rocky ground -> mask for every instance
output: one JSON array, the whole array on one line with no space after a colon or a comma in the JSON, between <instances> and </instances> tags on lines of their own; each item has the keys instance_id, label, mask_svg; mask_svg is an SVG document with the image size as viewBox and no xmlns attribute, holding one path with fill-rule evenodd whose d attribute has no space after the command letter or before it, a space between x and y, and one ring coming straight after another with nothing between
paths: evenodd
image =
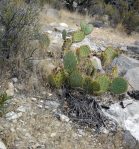
<instances>
[{"instance_id":1,"label":"rocky ground","mask_svg":"<svg viewBox=\"0 0 139 149\"><path fill-rule=\"evenodd\" d=\"M41 30L50 36L51 42L49 49L46 51L39 51L30 61L33 66L33 70L34 72L30 81L31 86L29 87L24 86L17 78L14 78L7 80L7 93L12 95L14 97L7 101L6 105L5 114L0 119L1 124L0 127L0 136L1 140L0 144L0 148L5 149L5 148L12 149L80 149L90 148L97 149L139 149L139 144L137 140L131 135L130 130L124 130L118 126L116 132L112 132L108 130L103 128L99 133L93 129L81 126L73 122L65 115L61 112L60 107L60 99L56 92L52 91L47 88L42 88L41 93L39 96L35 94L33 95L24 94L24 89L28 90L34 88L34 90L39 88L38 84L37 71L42 71L42 75L48 73L48 68L44 68L45 65L52 61L55 63L59 63L60 53L61 47L63 42L61 32L65 29L70 32L78 28L79 22L83 19L87 20L90 19L76 14L71 14L67 12L59 11L51 9L44 9L40 15L40 21L42 26ZM112 46L120 48L125 51L126 55L122 55L113 61L113 64L117 64L119 69L119 73L123 73L128 80L129 80L130 84L135 90L139 90L139 63L138 59L139 49L139 43L137 40L139 35L135 34L129 37L123 33L119 33L118 31L108 28L103 28L94 28L92 34L87 37L81 44L85 43L89 45L93 51L99 51L103 50L108 46ZM119 103L119 98L109 96L106 95L97 99L100 104L105 104L109 106L113 103ZM115 118L116 112L113 113L110 107L110 112L107 113L110 114L116 119L121 117ZM137 125L139 119L136 117L133 124ZM131 99L134 103L135 99L132 99L128 96L121 100ZM48 57L48 53L52 53L53 58ZM1 89L5 83L6 84L4 80L1 83ZM78 44L74 44L72 48L80 46ZM37 41L34 41L34 45L37 46ZM138 116L139 112L135 111ZM130 110L131 110L135 107L131 107ZM130 90L133 88L129 88Z\"/></svg>"}]
</instances>

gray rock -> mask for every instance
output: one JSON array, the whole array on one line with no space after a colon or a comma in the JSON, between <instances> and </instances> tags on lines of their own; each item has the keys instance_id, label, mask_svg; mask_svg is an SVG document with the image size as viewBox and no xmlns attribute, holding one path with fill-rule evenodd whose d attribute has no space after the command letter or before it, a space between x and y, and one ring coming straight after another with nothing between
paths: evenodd
<instances>
[{"instance_id":1,"label":"gray rock","mask_svg":"<svg viewBox=\"0 0 139 149\"><path fill-rule=\"evenodd\" d=\"M134 44L138 46L139 46L139 41L135 41Z\"/></svg>"},{"instance_id":2,"label":"gray rock","mask_svg":"<svg viewBox=\"0 0 139 149\"><path fill-rule=\"evenodd\" d=\"M120 104L121 103L116 103L110 106L110 109L105 112L106 115L113 119L117 121L118 124L122 127L124 128L122 129L129 131L134 138L139 141L139 130L138 132L139 128L139 101L134 101L133 99L132 104L127 105L126 108L122 108Z\"/></svg>"},{"instance_id":3,"label":"gray rock","mask_svg":"<svg viewBox=\"0 0 139 149\"><path fill-rule=\"evenodd\" d=\"M69 122L70 120L66 115L60 114L59 116L61 121L64 122Z\"/></svg>"},{"instance_id":4,"label":"gray rock","mask_svg":"<svg viewBox=\"0 0 139 149\"><path fill-rule=\"evenodd\" d=\"M127 46L127 50L131 51L135 53L139 54L139 45L135 44L137 45L131 45Z\"/></svg>"},{"instance_id":5,"label":"gray rock","mask_svg":"<svg viewBox=\"0 0 139 149\"><path fill-rule=\"evenodd\" d=\"M18 81L18 79L16 78L12 78L13 83L17 83Z\"/></svg>"},{"instance_id":6,"label":"gray rock","mask_svg":"<svg viewBox=\"0 0 139 149\"><path fill-rule=\"evenodd\" d=\"M91 37L89 36L87 37L82 41L78 43L73 43L71 47L71 50L75 51L74 50L82 45L88 45L90 47L91 51L96 51L96 52L101 50L102 47L101 47L97 45L93 42L92 41Z\"/></svg>"},{"instance_id":7,"label":"gray rock","mask_svg":"<svg viewBox=\"0 0 139 149\"><path fill-rule=\"evenodd\" d=\"M17 111L22 112L26 112L27 108L26 106L21 106L17 108Z\"/></svg>"},{"instance_id":8,"label":"gray rock","mask_svg":"<svg viewBox=\"0 0 139 149\"><path fill-rule=\"evenodd\" d=\"M22 115L21 111L20 113L16 113L12 111L12 112L7 113L6 115L6 119L9 120L14 120L22 116Z\"/></svg>"},{"instance_id":9,"label":"gray rock","mask_svg":"<svg viewBox=\"0 0 139 149\"><path fill-rule=\"evenodd\" d=\"M88 23L91 24L95 27L100 28L100 27L104 27L104 22L102 21L96 21L98 20Z\"/></svg>"},{"instance_id":10,"label":"gray rock","mask_svg":"<svg viewBox=\"0 0 139 149\"><path fill-rule=\"evenodd\" d=\"M0 149L7 149L7 148L4 143L0 140Z\"/></svg>"},{"instance_id":11,"label":"gray rock","mask_svg":"<svg viewBox=\"0 0 139 149\"><path fill-rule=\"evenodd\" d=\"M129 149L139 149L139 142L133 137L129 131L125 131L123 138L125 143L127 144L125 145L129 147Z\"/></svg>"},{"instance_id":12,"label":"gray rock","mask_svg":"<svg viewBox=\"0 0 139 149\"><path fill-rule=\"evenodd\" d=\"M113 66L117 65L118 67L119 74L124 74L130 69L137 67L139 67L139 61L134 59L122 54L123 55L121 55L117 58L114 59L112 63L112 67Z\"/></svg>"},{"instance_id":13,"label":"gray rock","mask_svg":"<svg viewBox=\"0 0 139 149\"><path fill-rule=\"evenodd\" d=\"M60 16L60 12L58 10L51 8L49 8L46 13L47 16L50 17L55 18L59 18Z\"/></svg>"},{"instance_id":14,"label":"gray rock","mask_svg":"<svg viewBox=\"0 0 139 149\"><path fill-rule=\"evenodd\" d=\"M123 106L126 107L134 102L132 101L134 100L124 100L123 102Z\"/></svg>"},{"instance_id":15,"label":"gray rock","mask_svg":"<svg viewBox=\"0 0 139 149\"><path fill-rule=\"evenodd\" d=\"M58 102L54 101L46 101L45 104L45 108L48 109L57 109L60 105Z\"/></svg>"},{"instance_id":16,"label":"gray rock","mask_svg":"<svg viewBox=\"0 0 139 149\"><path fill-rule=\"evenodd\" d=\"M98 57L94 56L90 58L91 61L94 66L97 70L103 70L102 66L101 61Z\"/></svg>"},{"instance_id":17,"label":"gray rock","mask_svg":"<svg viewBox=\"0 0 139 149\"><path fill-rule=\"evenodd\" d=\"M129 69L125 75L125 77L128 81L130 85L135 89L133 90L139 90L139 67L135 67L137 68Z\"/></svg>"}]
</instances>

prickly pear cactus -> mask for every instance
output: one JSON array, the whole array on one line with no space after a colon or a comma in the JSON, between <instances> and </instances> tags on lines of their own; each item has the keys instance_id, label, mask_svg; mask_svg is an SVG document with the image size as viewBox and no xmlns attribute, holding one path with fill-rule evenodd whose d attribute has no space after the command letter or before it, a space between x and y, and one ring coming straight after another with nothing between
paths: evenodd
<instances>
[{"instance_id":1,"label":"prickly pear cactus","mask_svg":"<svg viewBox=\"0 0 139 149\"><path fill-rule=\"evenodd\" d=\"M118 56L118 51L117 51L111 47L108 47L103 53L102 51L102 56L101 54L103 64L105 65L109 65L111 63L114 58Z\"/></svg>"},{"instance_id":2,"label":"prickly pear cactus","mask_svg":"<svg viewBox=\"0 0 139 149\"><path fill-rule=\"evenodd\" d=\"M91 48L87 45L81 45L83 46L79 46L81 47L77 49L76 52L76 53L79 58L83 58L88 57L91 52L90 49Z\"/></svg>"},{"instance_id":3,"label":"prickly pear cactus","mask_svg":"<svg viewBox=\"0 0 139 149\"><path fill-rule=\"evenodd\" d=\"M77 70L73 71L69 77L69 83L72 88L81 87L82 87L83 83L83 78L81 74L77 71L75 71Z\"/></svg>"},{"instance_id":4,"label":"prickly pear cactus","mask_svg":"<svg viewBox=\"0 0 139 149\"><path fill-rule=\"evenodd\" d=\"M100 75L94 80L100 84L100 91L97 93L103 93L108 91L110 83L111 82L108 76L106 75Z\"/></svg>"},{"instance_id":5,"label":"prickly pear cactus","mask_svg":"<svg viewBox=\"0 0 139 149\"><path fill-rule=\"evenodd\" d=\"M62 50L65 51L69 50L72 44L72 39L68 38L66 40L65 38L62 48Z\"/></svg>"},{"instance_id":6,"label":"prickly pear cactus","mask_svg":"<svg viewBox=\"0 0 139 149\"><path fill-rule=\"evenodd\" d=\"M72 71L76 70L77 62L77 58L75 54L71 51L68 51L64 56L64 66L65 70L69 73L74 72Z\"/></svg>"},{"instance_id":7,"label":"prickly pear cactus","mask_svg":"<svg viewBox=\"0 0 139 149\"><path fill-rule=\"evenodd\" d=\"M54 72L48 76L48 82L50 85L51 86L57 88L61 88L62 86L62 84L63 86L66 79L66 76L63 69L60 69L62 70L58 70L57 72Z\"/></svg>"},{"instance_id":8,"label":"prickly pear cactus","mask_svg":"<svg viewBox=\"0 0 139 149\"><path fill-rule=\"evenodd\" d=\"M91 24L87 24L83 22L81 22L80 24L81 30L85 33L83 34L87 35L91 33L93 29L93 25Z\"/></svg>"},{"instance_id":9,"label":"prickly pear cactus","mask_svg":"<svg viewBox=\"0 0 139 149\"><path fill-rule=\"evenodd\" d=\"M85 35L83 31L77 31L73 33L72 36L72 41L75 42L81 42L85 37Z\"/></svg>"},{"instance_id":10,"label":"prickly pear cactus","mask_svg":"<svg viewBox=\"0 0 139 149\"><path fill-rule=\"evenodd\" d=\"M67 31L64 29L62 32L62 36L63 40L65 40L67 35Z\"/></svg>"},{"instance_id":11,"label":"prickly pear cactus","mask_svg":"<svg viewBox=\"0 0 139 149\"><path fill-rule=\"evenodd\" d=\"M125 79L121 77L118 77L114 79L111 84L110 91L115 94L121 94L125 93L128 89L128 83Z\"/></svg>"},{"instance_id":12,"label":"prickly pear cactus","mask_svg":"<svg viewBox=\"0 0 139 149\"><path fill-rule=\"evenodd\" d=\"M39 36L39 41L41 48L46 49L47 49L50 44L50 40L48 36L49 35L43 34Z\"/></svg>"}]
</instances>

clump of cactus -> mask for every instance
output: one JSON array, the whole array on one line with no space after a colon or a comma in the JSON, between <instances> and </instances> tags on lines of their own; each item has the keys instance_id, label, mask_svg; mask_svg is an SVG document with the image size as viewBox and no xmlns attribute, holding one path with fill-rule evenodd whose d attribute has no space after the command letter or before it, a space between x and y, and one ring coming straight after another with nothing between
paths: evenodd
<instances>
[{"instance_id":1,"label":"clump of cactus","mask_svg":"<svg viewBox=\"0 0 139 149\"><path fill-rule=\"evenodd\" d=\"M72 35L72 41L75 42L81 42L85 37L85 36L84 32L79 30L79 31L74 32Z\"/></svg>"},{"instance_id":2,"label":"clump of cactus","mask_svg":"<svg viewBox=\"0 0 139 149\"><path fill-rule=\"evenodd\" d=\"M112 82L110 87L110 91L115 94L122 94L126 92L128 88L128 84L126 80L125 79L121 77L119 77L115 78Z\"/></svg>"},{"instance_id":3,"label":"clump of cactus","mask_svg":"<svg viewBox=\"0 0 139 149\"><path fill-rule=\"evenodd\" d=\"M118 77L118 69L116 66L112 68L111 72L107 72L108 69L108 71L110 70L105 67L110 65L113 59L119 55L119 51L116 49L111 48L113 47L108 47L104 52L98 53L94 53L90 51L92 51L88 45L83 45L77 48L74 53L72 50L70 50L73 43L79 42L83 40L85 36L91 33L93 28L90 24L88 24L81 22L80 27L82 28L72 33L71 37L67 37L67 32L63 29L62 35L64 42L62 47L63 57L63 68L57 71L55 71L48 77L48 81L50 85L57 88L61 88L64 85L68 87L75 88L81 88L87 93L95 95L99 95L101 94L109 91L115 94L122 94L126 92L128 88L128 83L124 78ZM103 68L107 71L104 73L105 71L100 71L102 70L99 65L101 65L101 61L99 62L100 58L102 60Z\"/></svg>"}]
</instances>

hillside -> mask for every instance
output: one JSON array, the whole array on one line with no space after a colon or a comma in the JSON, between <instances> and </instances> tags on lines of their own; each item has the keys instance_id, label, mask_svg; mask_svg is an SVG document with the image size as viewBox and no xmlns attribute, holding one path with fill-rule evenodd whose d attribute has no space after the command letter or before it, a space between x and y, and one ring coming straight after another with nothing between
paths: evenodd
<instances>
[{"instance_id":1,"label":"hillside","mask_svg":"<svg viewBox=\"0 0 139 149\"><path fill-rule=\"evenodd\" d=\"M96 73L93 77L87 73L84 76L84 69L87 66L83 63L79 69L79 73L83 71L83 77L86 76L92 77L95 81L101 82L100 87L98 92L89 93L83 90L82 87L76 88L69 87L68 81L64 82L56 81L52 84L49 79L49 75L54 75L61 70L66 69L63 63L66 52L64 49L62 36L63 30L66 30L66 36L68 40L74 33L80 29L80 23L83 21L92 24L98 23L98 18L84 15L64 9L58 10L46 5L38 12L33 4L33 14L29 16L29 24L26 23L26 18L20 19L19 14L26 14L27 10L32 10L24 5L20 5L26 7L25 11L20 10L17 16L21 24L15 21L12 22L11 33L6 27L3 29L3 21L1 27L2 34L5 30L7 36L3 36L0 41L2 44L0 54L0 79L0 103L1 105L0 110L1 115L0 120L0 148L5 149L65 149L114 149L139 149L139 136L138 132L139 120L139 110L138 112L139 101L139 33L135 32L128 36L124 30L122 25L114 29L108 24L108 20L104 17L104 25L94 26L90 34L86 35L81 42L72 42L69 51L78 54L76 50L82 45L86 45L90 47L90 52L86 59L91 58L96 60L95 67ZM102 83L103 77L98 81L97 77L106 74L107 78L112 76L111 83L114 79L115 73L111 74L111 70L116 65L116 77L121 77L125 84L129 84L127 89L120 81L116 89L122 93L116 94L109 89L103 90ZM112 47L112 53L118 51L118 55L108 61L108 65L103 64L103 60L100 54L106 51L108 47ZM18 28L22 23L29 28L22 29ZM30 18L33 15L38 15L38 20L34 22L35 18L31 19ZM73 78L73 85L80 76L76 78L76 74ZM36 25L29 25L39 22L38 28L32 28ZM8 38L13 40L7 40L6 49L3 41ZM85 61L84 56L80 61L78 60L77 65L81 62ZM57 88L53 86L58 82L61 86ZM70 56L68 64L73 60ZM72 74L64 73L68 76L66 79ZM21 7L17 5L16 10ZM107 86L111 86L110 82ZM6 92L6 96L2 95ZM5 48L4 53L2 48ZM123 87L121 90L120 84ZM3 17L7 18L9 15ZM122 89L125 87L124 92Z\"/></svg>"}]
</instances>

